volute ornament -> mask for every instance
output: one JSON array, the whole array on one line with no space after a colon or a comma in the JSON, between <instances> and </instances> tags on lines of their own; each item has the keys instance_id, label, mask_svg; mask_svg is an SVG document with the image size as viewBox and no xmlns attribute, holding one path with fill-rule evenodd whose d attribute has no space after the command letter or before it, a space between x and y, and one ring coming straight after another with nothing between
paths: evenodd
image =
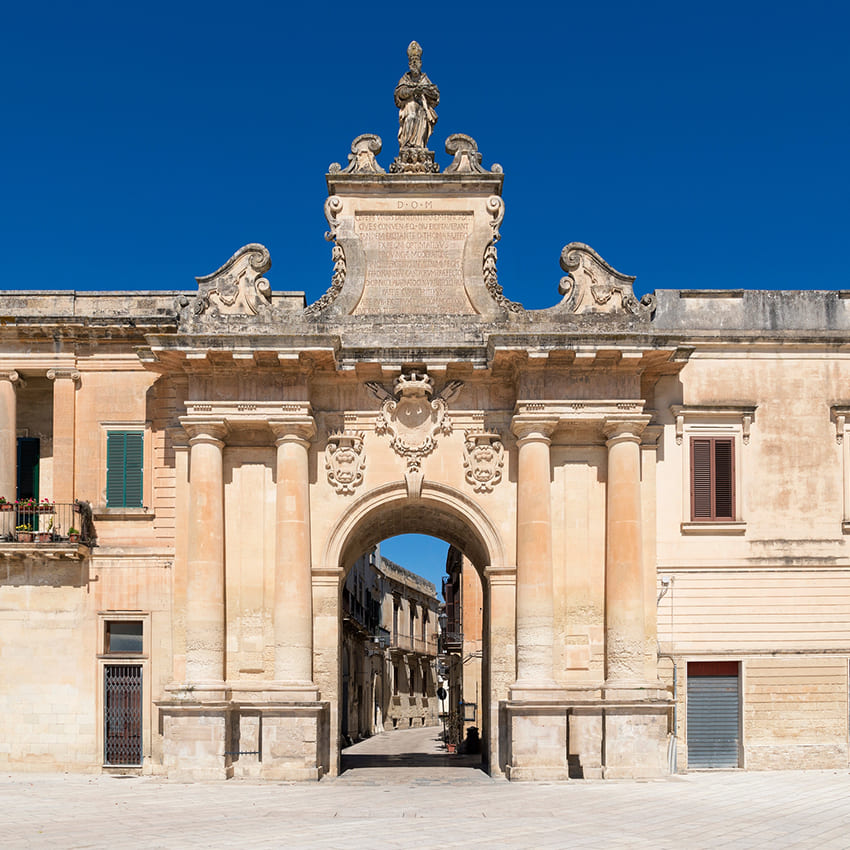
<instances>
[{"instance_id":1,"label":"volute ornament","mask_svg":"<svg viewBox=\"0 0 850 850\"><path fill-rule=\"evenodd\" d=\"M585 243L574 242L565 246L561 252L560 265L567 275L560 280L559 290L564 297L558 308L574 313L591 313L628 314L642 318L650 318L656 307L655 295L647 294L638 301L633 291L634 277L625 275L617 271Z\"/></svg>"},{"instance_id":2,"label":"volute ornament","mask_svg":"<svg viewBox=\"0 0 850 850\"><path fill-rule=\"evenodd\" d=\"M242 247L222 266L210 275L197 277L199 292L194 305L194 315L200 316L208 312L224 316L256 316L271 309L271 285L262 275L271 268L270 254L262 244L251 243Z\"/></svg>"},{"instance_id":3,"label":"volute ornament","mask_svg":"<svg viewBox=\"0 0 850 850\"><path fill-rule=\"evenodd\" d=\"M333 243L332 254L333 270L332 274L331 285L319 299L306 307L304 313L311 316L319 313L334 302L342 290L346 275L346 260L344 248L336 241L339 224L338 216L343 208L343 202L337 195L331 195L325 202L324 209L329 228L325 235L325 240ZM380 150L380 139L378 139L378 150Z\"/></svg>"},{"instance_id":4,"label":"volute ornament","mask_svg":"<svg viewBox=\"0 0 850 850\"><path fill-rule=\"evenodd\" d=\"M452 425L448 415L448 403L461 389L463 381L449 381L438 394L434 395L432 378L425 372L412 371L401 375L395 380L392 395L379 382L367 382L366 386L382 401L375 423L375 430L378 435L389 434L391 438L390 446L397 454L405 459L409 473L416 473L420 471L422 459L435 448L438 434L449 435L452 431Z\"/></svg>"},{"instance_id":5,"label":"volute ornament","mask_svg":"<svg viewBox=\"0 0 850 850\"><path fill-rule=\"evenodd\" d=\"M504 447L499 434L491 432L477 432L465 431L464 464L466 481L472 485L474 491L480 493L491 492L496 485L502 480L502 473L504 461Z\"/></svg>"},{"instance_id":6,"label":"volute ornament","mask_svg":"<svg viewBox=\"0 0 850 850\"><path fill-rule=\"evenodd\" d=\"M355 489L363 480L363 471L365 467L364 438L364 432L343 431L329 435L325 456L325 466L329 482L339 494L346 495L354 494Z\"/></svg>"}]
</instances>

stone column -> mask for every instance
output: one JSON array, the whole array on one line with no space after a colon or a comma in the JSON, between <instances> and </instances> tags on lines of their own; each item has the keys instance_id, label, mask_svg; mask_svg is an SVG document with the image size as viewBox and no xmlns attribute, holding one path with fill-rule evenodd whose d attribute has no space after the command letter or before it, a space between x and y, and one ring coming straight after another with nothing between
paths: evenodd
<instances>
[{"instance_id":1,"label":"stone column","mask_svg":"<svg viewBox=\"0 0 850 850\"><path fill-rule=\"evenodd\" d=\"M517 687L553 686L553 582L550 465L550 436L557 423L556 419L533 419L529 417L514 417L511 429L518 439L517 503L516 653L517 657Z\"/></svg>"},{"instance_id":2,"label":"stone column","mask_svg":"<svg viewBox=\"0 0 850 850\"><path fill-rule=\"evenodd\" d=\"M609 420L604 427L608 448L606 569L605 592L606 614L606 687L622 687L645 682L644 655L646 642L641 503L640 439L649 417L634 417L626 420Z\"/></svg>"},{"instance_id":3,"label":"stone column","mask_svg":"<svg viewBox=\"0 0 850 850\"><path fill-rule=\"evenodd\" d=\"M309 476L309 446L316 432L313 417L301 417L296 419L271 421L270 425L276 436L277 458L274 623L275 657L275 681L310 688L313 681L312 569Z\"/></svg>"},{"instance_id":4,"label":"stone column","mask_svg":"<svg viewBox=\"0 0 850 850\"><path fill-rule=\"evenodd\" d=\"M186 682L223 682L225 678L225 604L223 450L227 427L224 421L182 422L189 436L190 454L190 513L188 525L186 613Z\"/></svg>"},{"instance_id":5,"label":"stone column","mask_svg":"<svg viewBox=\"0 0 850 850\"><path fill-rule=\"evenodd\" d=\"M53 500L60 503L72 503L75 497L75 399L77 384L80 379L80 373L73 369L54 368L47 371L47 378L54 382L53 391Z\"/></svg>"},{"instance_id":6,"label":"stone column","mask_svg":"<svg viewBox=\"0 0 850 850\"><path fill-rule=\"evenodd\" d=\"M4 497L11 502L16 499L17 491L17 419L16 386L20 378L16 371L0 371L0 496Z\"/></svg>"}]
</instances>

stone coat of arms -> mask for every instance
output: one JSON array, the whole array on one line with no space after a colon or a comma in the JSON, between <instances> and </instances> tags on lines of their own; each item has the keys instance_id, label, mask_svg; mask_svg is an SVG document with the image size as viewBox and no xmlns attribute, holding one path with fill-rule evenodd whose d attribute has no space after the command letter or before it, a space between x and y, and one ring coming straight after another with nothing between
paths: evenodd
<instances>
[{"instance_id":1,"label":"stone coat of arms","mask_svg":"<svg viewBox=\"0 0 850 850\"><path fill-rule=\"evenodd\" d=\"M353 494L355 489L363 481L363 471L365 467L364 444L364 434L360 432L354 433L346 431L341 433L331 434L328 439L325 457L325 465L329 482L339 494Z\"/></svg>"},{"instance_id":2,"label":"stone coat of arms","mask_svg":"<svg viewBox=\"0 0 850 850\"><path fill-rule=\"evenodd\" d=\"M504 461L504 448L500 437L497 433L482 432L476 433L465 431L464 464L466 481L473 486L473 490L480 493L489 492L501 481Z\"/></svg>"},{"instance_id":3,"label":"stone coat of arms","mask_svg":"<svg viewBox=\"0 0 850 850\"><path fill-rule=\"evenodd\" d=\"M435 449L437 434L451 434L452 425L448 415L448 403L459 391L463 384L461 381L451 381L437 394L433 395L433 380L427 373L413 371L399 376L394 383L394 393L390 394L379 382L367 382L367 386L382 402L375 424L376 433L380 435L387 433L392 437L390 445L395 452L406 459L408 472L419 472L423 458Z\"/></svg>"}]
</instances>

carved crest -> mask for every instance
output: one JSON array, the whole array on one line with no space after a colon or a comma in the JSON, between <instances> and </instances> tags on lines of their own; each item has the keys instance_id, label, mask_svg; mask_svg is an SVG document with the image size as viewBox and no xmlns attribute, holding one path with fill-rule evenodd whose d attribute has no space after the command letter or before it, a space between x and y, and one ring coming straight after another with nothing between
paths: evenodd
<instances>
[{"instance_id":1,"label":"carved crest","mask_svg":"<svg viewBox=\"0 0 850 850\"><path fill-rule=\"evenodd\" d=\"M195 278L199 285L199 293L194 306L194 315L199 316L209 311L223 315L255 316L271 307L271 288L269 282L262 275L272 267L268 250L262 244L252 243L239 249L225 264L212 274Z\"/></svg>"},{"instance_id":2,"label":"carved crest","mask_svg":"<svg viewBox=\"0 0 850 850\"><path fill-rule=\"evenodd\" d=\"M395 381L392 395L379 382L367 382L367 386L382 402L375 424L376 433L380 435L387 433L392 437L390 445L395 452L406 459L408 472L418 472L423 458L435 448L438 434L451 434L452 424L448 417L448 403L457 393L464 384L460 381L451 381L437 394L433 395L433 379L425 372L412 371L401 375Z\"/></svg>"},{"instance_id":3,"label":"carved crest","mask_svg":"<svg viewBox=\"0 0 850 850\"><path fill-rule=\"evenodd\" d=\"M338 433L331 434L328 439L325 458L325 465L329 482L339 494L353 494L355 489L363 481L363 471L365 467L364 438L363 432L346 431Z\"/></svg>"},{"instance_id":4,"label":"carved crest","mask_svg":"<svg viewBox=\"0 0 850 850\"><path fill-rule=\"evenodd\" d=\"M480 493L489 492L502 480L502 472L504 461L504 448L500 436L495 433L465 431L464 464L466 481L473 486L473 490Z\"/></svg>"},{"instance_id":5,"label":"carved crest","mask_svg":"<svg viewBox=\"0 0 850 850\"><path fill-rule=\"evenodd\" d=\"M565 246L561 253L560 264L567 275L560 280L559 290L564 297L559 307L573 313L625 313L644 318L649 318L657 305L654 295L646 294L638 301L633 292L634 277L621 274L612 267L590 247L582 243L574 242Z\"/></svg>"}]
</instances>

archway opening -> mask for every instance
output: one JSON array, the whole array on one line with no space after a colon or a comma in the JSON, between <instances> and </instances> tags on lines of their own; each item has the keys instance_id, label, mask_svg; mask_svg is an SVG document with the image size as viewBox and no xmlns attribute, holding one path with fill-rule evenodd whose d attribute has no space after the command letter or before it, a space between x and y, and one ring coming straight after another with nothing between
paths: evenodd
<instances>
[{"instance_id":1,"label":"archway opening","mask_svg":"<svg viewBox=\"0 0 850 850\"><path fill-rule=\"evenodd\" d=\"M402 505L378 512L356 526L343 549L340 612L340 674L338 712L341 773L374 767L487 769L490 719L487 588L483 570L490 562L489 548L476 529L455 512L418 503Z\"/></svg>"}]
</instances>

